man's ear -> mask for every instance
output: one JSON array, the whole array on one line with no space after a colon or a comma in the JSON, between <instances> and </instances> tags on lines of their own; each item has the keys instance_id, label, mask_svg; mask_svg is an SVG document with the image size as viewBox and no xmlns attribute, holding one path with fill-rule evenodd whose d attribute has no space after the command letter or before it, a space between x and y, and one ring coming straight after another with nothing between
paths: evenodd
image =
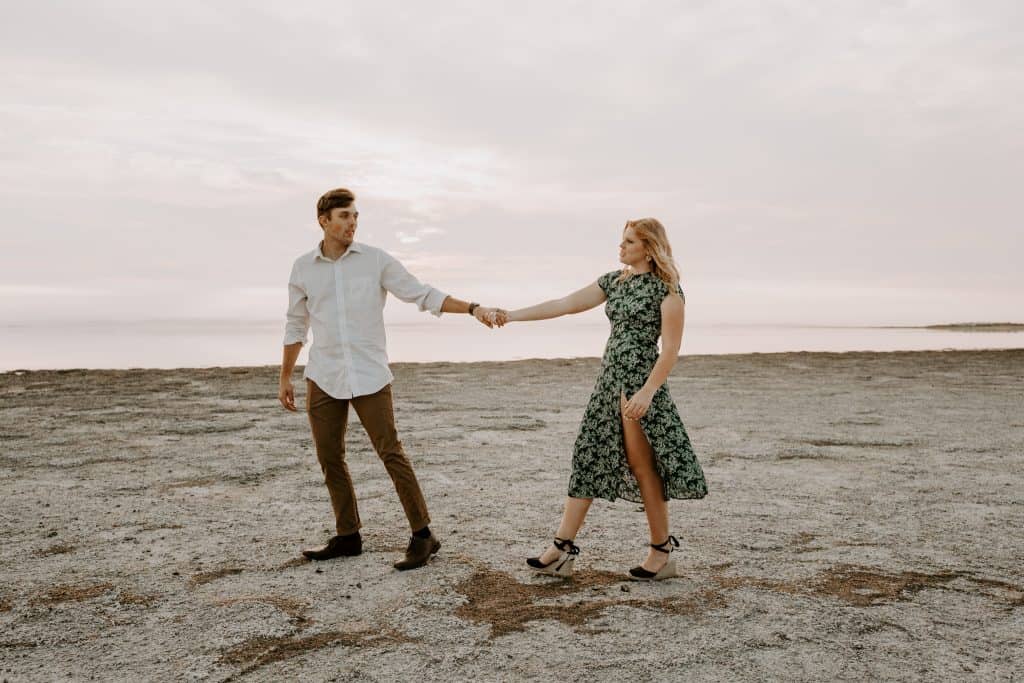
<instances>
[{"instance_id":1,"label":"man's ear","mask_svg":"<svg viewBox=\"0 0 1024 683\"><path fill-rule=\"evenodd\" d=\"M325 215L321 215L319 216L318 217L318 222L320 226L322 229L326 229L326 225L325 224L327 220L327 216Z\"/></svg>"}]
</instances>

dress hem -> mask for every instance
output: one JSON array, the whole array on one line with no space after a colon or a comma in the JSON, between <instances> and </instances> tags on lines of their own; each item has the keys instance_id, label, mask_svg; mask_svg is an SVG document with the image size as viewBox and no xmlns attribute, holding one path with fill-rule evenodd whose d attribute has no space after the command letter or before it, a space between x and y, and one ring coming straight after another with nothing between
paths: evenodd
<instances>
[{"instance_id":1,"label":"dress hem","mask_svg":"<svg viewBox=\"0 0 1024 683\"><path fill-rule=\"evenodd\" d=\"M604 495L574 495L571 491L567 493L568 497L586 499L597 499L606 500L610 502L614 502L618 500L624 500L629 502L643 504L642 498L635 499L624 496L609 497ZM679 495L669 496L665 501L676 500L699 500L707 497L707 492L701 494L685 495Z\"/></svg>"}]
</instances>

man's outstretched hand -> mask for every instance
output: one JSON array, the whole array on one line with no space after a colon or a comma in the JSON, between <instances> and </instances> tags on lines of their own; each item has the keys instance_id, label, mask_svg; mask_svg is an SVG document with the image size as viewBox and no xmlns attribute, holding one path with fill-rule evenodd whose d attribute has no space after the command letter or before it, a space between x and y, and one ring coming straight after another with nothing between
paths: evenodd
<instances>
[{"instance_id":1,"label":"man's outstretched hand","mask_svg":"<svg viewBox=\"0 0 1024 683\"><path fill-rule=\"evenodd\" d=\"M508 321L508 312L503 309L498 308L478 306L474 310L473 316L482 324L490 328L504 326Z\"/></svg>"}]
</instances>

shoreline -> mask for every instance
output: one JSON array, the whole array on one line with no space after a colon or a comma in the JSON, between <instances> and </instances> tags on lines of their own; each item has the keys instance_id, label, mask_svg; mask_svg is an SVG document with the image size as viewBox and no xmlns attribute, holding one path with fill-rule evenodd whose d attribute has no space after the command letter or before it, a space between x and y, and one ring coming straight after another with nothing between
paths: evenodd
<instances>
[{"instance_id":1,"label":"shoreline","mask_svg":"<svg viewBox=\"0 0 1024 683\"><path fill-rule=\"evenodd\" d=\"M795 356L809 356L820 357L831 356L847 358L855 356L883 356L890 357L902 354L944 354L1011 353L1024 351L1024 344L1019 347L1003 347L968 349L947 348L939 349L822 351L777 351L711 354L688 354L679 356L678 364L684 364L687 359L746 360L757 358ZM256 365L221 365L158 367L135 366L125 367L104 367L16 368L0 371L0 376L33 373L110 372L172 372L176 371L243 370L248 371L261 369L278 370L280 364L260 364ZM496 367L514 364L557 362L601 362L601 356L576 356L572 357L538 357L502 360L444 361L399 361L388 363L392 370L404 367L422 368L450 366L468 367L475 366L485 366ZM305 364L296 364L296 374L305 368Z\"/></svg>"},{"instance_id":2,"label":"shoreline","mask_svg":"<svg viewBox=\"0 0 1024 683\"><path fill-rule=\"evenodd\" d=\"M953 323L949 324L938 324L918 326L881 326L873 327L873 329L919 329L939 331L962 332L1024 332L1024 324L1020 323Z\"/></svg>"},{"instance_id":3,"label":"shoreline","mask_svg":"<svg viewBox=\"0 0 1024 683\"><path fill-rule=\"evenodd\" d=\"M149 327L143 325L113 330L100 326L71 329L0 329L0 372L27 369L253 367L278 364L281 358L279 330L269 326L257 328ZM1024 336L1018 333L984 330L891 329L729 325L703 326L693 323L686 329L681 350L683 356L734 356L752 353L883 352L923 350L1024 348ZM391 325L387 334L388 357L394 363L469 362L503 362L516 360L601 357L608 338L607 323L524 326L507 331L488 330L471 319L458 319L451 324ZM308 357L309 349L304 349L299 361Z\"/></svg>"}]
</instances>

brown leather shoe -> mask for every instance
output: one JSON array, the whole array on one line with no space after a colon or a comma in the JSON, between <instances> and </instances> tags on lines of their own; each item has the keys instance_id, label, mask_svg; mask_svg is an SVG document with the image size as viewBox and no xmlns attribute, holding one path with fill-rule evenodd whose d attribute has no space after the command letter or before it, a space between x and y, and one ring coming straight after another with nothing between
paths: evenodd
<instances>
[{"instance_id":1,"label":"brown leather shoe","mask_svg":"<svg viewBox=\"0 0 1024 683\"><path fill-rule=\"evenodd\" d=\"M441 547L441 543L433 533L427 538L411 537L404 559L394 563L395 568L401 570L407 570L420 567L427 563L431 556L437 553Z\"/></svg>"},{"instance_id":2,"label":"brown leather shoe","mask_svg":"<svg viewBox=\"0 0 1024 683\"><path fill-rule=\"evenodd\" d=\"M304 549L302 553L305 557L311 560L326 560L342 556L356 556L361 554L362 550L361 535L357 532L344 536L335 536L330 539L326 545L316 548Z\"/></svg>"}]
</instances>

